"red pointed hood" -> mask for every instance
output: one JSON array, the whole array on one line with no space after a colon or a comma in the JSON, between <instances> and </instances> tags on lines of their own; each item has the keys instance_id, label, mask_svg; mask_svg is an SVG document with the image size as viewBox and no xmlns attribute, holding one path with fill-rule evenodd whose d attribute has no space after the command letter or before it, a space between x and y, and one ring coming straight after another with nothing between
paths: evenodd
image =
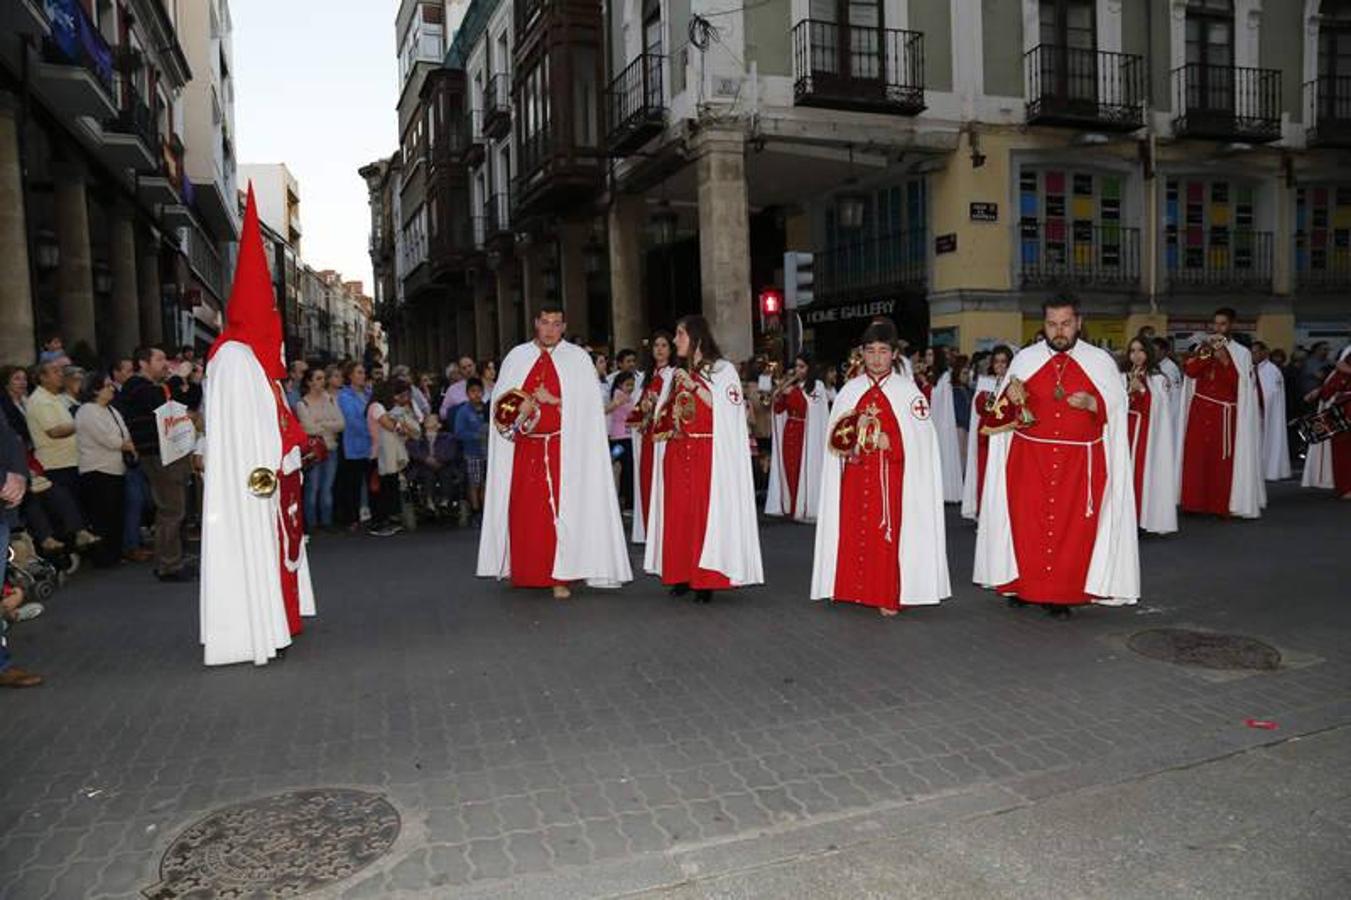
<instances>
[{"instance_id":1,"label":"red pointed hood","mask_svg":"<svg viewBox=\"0 0 1351 900\"><path fill-rule=\"evenodd\" d=\"M283 333L281 317L277 309L274 290L266 259L252 183L248 185L246 207L233 286L226 307L226 326L208 352L208 362L220 347L230 341L238 341L249 345L258 361L271 380L282 380L287 376L283 356Z\"/></svg>"}]
</instances>

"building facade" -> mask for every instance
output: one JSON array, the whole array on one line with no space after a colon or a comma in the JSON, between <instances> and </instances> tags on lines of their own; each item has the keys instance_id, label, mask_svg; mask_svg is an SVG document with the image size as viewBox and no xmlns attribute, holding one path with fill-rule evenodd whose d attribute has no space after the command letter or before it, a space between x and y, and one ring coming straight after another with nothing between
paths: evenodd
<instances>
[{"instance_id":1,"label":"building facade","mask_svg":"<svg viewBox=\"0 0 1351 900\"><path fill-rule=\"evenodd\" d=\"M440 323L441 343L491 356L526 334L532 304L549 295L564 301L572 333L617 346L636 346L648 331L693 310L707 315L728 355L744 359L756 349L758 290L783 285L784 252L811 252L812 302L795 312L820 356L839 356L873 314L891 315L910 340L974 348L1033 336L1044 297L1069 290L1081 296L1092 338L1118 347L1143 324L1181 336L1197 329L1217 304L1238 307L1241 327L1280 347L1351 334L1351 179L1343 156L1351 140L1351 4L1345 0L883 0L863 3L828 0L637 0L612 6L539 0L473 0L455 31L442 69L429 79L438 112L423 141L403 142L402 164L429 173L438 144L450 210L438 208L438 229L469 226L473 253L428 241L428 267L449 266L465 278L411 321Z\"/></svg>"}]
</instances>

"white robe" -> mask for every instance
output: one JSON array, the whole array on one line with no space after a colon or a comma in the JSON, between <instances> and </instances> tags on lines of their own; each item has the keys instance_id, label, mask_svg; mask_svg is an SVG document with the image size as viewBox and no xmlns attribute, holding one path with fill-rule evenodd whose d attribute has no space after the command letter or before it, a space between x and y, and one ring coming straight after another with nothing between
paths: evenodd
<instances>
[{"instance_id":1,"label":"white robe","mask_svg":"<svg viewBox=\"0 0 1351 900\"><path fill-rule=\"evenodd\" d=\"M1175 361L1167 357L1163 357L1159 362L1159 370L1165 377L1168 388L1168 402L1172 423L1172 429L1176 439L1175 443L1180 453L1180 440L1182 432L1180 430L1184 377L1181 369Z\"/></svg>"},{"instance_id":2,"label":"white robe","mask_svg":"<svg viewBox=\"0 0 1351 900\"><path fill-rule=\"evenodd\" d=\"M1263 400L1262 445L1263 475L1266 480L1277 481L1291 477L1292 473L1289 455L1284 378L1279 368L1269 360L1264 360L1256 369Z\"/></svg>"},{"instance_id":3,"label":"white robe","mask_svg":"<svg viewBox=\"0 0 1351 900\"><path fill-rule=\"evenodd\" d=\"M1158 534L1169 534L1178 531L1175 450L1167 377L1160 373L1148 375L1147 384L1150 394L1150 408L1145 451L1145 467L1143 477L1142 497L1138 498L1140 510L1138 527L1145 531ZM1139 447L1133 442L1130 451L1133 473Z\"/></svg>"},{"instance_id":4,"label":"white robe","mask_svg":"<svg viewBox=\"0 0 1351 900\"><path fill-rule=\"evenodd\" d=\"M807 406L802 453L798 469L798 490L793 510L786 509L789 499L788 481L781 450L784 431L788 419L787 412L775 413L773 418L771 463L764 512L772 516L789 516L799 522L811 522L816 520L820 484L822 455L825 449L829 408L824 385L818 379L812 392L807 395Z\"/></svg>"},{"instance_id":5,"label":"white robe","mask_svg":"<svg viewBox=\"0 0 1351 900\"><path fill-rule=\"evenodd\" d=\"M728 361L722 360L715 364L710 375L710 392L713 404L713 458L711 471L709 512L699 563L700 568L721 573L736 587L763 583L764 578L758 531L752 464L743 390L736 368ZM654 469L651 505L644 566L649 573L661 576L664 509L664 480L662 471Z\"/></svg>"},{"instance_id":6,"label":"white robe","mask_svg":"<svg viewBox=\"0 0 1351 900\"><path fill-rule=\"evenodd\" d=\"M248 475L256 468L292 471L301 464L295 451L284 460L275 399L268 377L247 344L233 340L221 346L207 364L204 404L208 411L204 457L204 505L199 603L201 640L206 666L250 662L263 666L291 641L282 595L280 542L278 531L280 494L260 498L248 491ZM298 575L302 616L316 614L306 555L302 547Z\"/></svg>"},{"instance_id":7,"label":"white robe","mask_svg":"<svg viewBox=\"0 0 1351 900\"><path fill-rule=\"evenodd\" d=\"M590 354L569 342L560 342L551 352L562 392L560 447L560 479L556 525L557 541L551 576L560 581L584 581L592 587L612 588L633 579L616 494L604 413ZM509 512L515 443L504 438L495 427L489 427L487 476L485 482L483 520L476 575L501 579L510 577ZM494 391L498 398L523 384L542 352L537 344L530 342L516 346L502 362Z\"/></svg>"},{"instance_id":8,"label":"white robe","mask_svg":"<svg viewBox=\"0 0 1351 900\"><path fill-rule=\"evenodd\" d=\"M961 447L956 422L951 372L945 372L934 385L932 393L932 421L938 436L943 488L944 503L960 503L963 495L963 480Z\"/></svg>"},{"instance_id":9,"label":"white robe","mask_svg":"<svg viewBox=\"0 0 1351 900\"><path fill-rule=\"evenodd\" d=\"M641 464L643 449L643 434L638 428L631 429L633 452L632 480L633 484L634 510L631 528L631 542L642 544L646 541L645 511L639 508L642 501L641 480ZM668 393L674 370L670 365L659 371L662 380L662 386L657 399L657 407L663 403ZM655 475L664 460L665 442L653 442L653 482L655 486ZM645 376L640 375L640 382L635 386L636 396L642 398L642 386L646 380Z\"/></svg>"},{"instance_id":10,"label":"white robe","mask_svg":"<svg viewBox=\"0 0 1351 900\"><path fill-rule=\"evenodd\" d=\"M1104 605L1133 605L1141 594L1137 528L1127 423L1127 398L1117 363L1110 353L1079 340L1069 352L1086 373L1106 405L1104 437L1107 480L1097 512L1097 531L1083 590L1097 598L1093 602ZM1013 432L1007 431L990 437L977 534L973 581L991 589L1018 579L1018 564L1014 549L1007 490L1007 465ZM1052 358L1054 351L1043 341L1020 350L1010 365L1007 375L1025 382Z\"/></svg>"},{"instance_id":11,"label":"white robe","mask_svg":"<svg viewBox=\"0 0 1351 900\"><path fill-rule=\"evenodd\" d=\"M976 520L978 505L979 457L979 412L976 405L977 399L982 392L992 393L998 390L998 380L992 375L980 375L973 391L967 439L966 460L963 487L961 514L965 519Z\"/></svg>"},{"instance_id":12,"label":"white robe","mask_svg":"<svg viewBox=\"0 0 1351 900\"><path fill-rule=\"evenodd\" d=\"M1307 446L1301 482L1302 487L1318 489L1335 490L1331 441L1327 440ZM1338 356L1339 362L1351 356L1351 345L1347 345ZM1320 411L1328 407L1332 401L1319 400L1318 407Z\"/></svg>"},{"instance_id":13,"label":"white robe","mask_svg":"<svg viewBox=\"0 0 1351 900\"><path fill-rule=\"evenodd\" d=\"M1226 346L1238 373L1236 428L1233 443L1233 474L1229 503L1230 515L1245 518L1258 518L1267 501L1264 481L1262 477L1261 416L1256 395L1257 383L1250 351L1238 342L1230 340ZM1182 486L1187 427L1191 405L1194 401L1196 386L1195 379L1185 377L1178 432L1177 479L1179 498Z\"/></svg>"},{"instance_id":14,"label":"white robe","mask_svg":"<svg viewBox=\"0 0 1351 900\"><path fill-rule=\"evenodd\" d=\"M898 422L902 438L904 457L897 549L900 569L900 603L907 606L935 604L952 595L947 558L938 437L930 415L920 415L914 402L924 396L912 380L899 375L888 377L881 387ZM835 583L841 519L840 496L844 459L822 447L824 457L811 589L812 600L832 597ZM854 408L873 383L866 373L849 381L839 392L828 429L843 415Z\"/></svg>"}]
</instances>

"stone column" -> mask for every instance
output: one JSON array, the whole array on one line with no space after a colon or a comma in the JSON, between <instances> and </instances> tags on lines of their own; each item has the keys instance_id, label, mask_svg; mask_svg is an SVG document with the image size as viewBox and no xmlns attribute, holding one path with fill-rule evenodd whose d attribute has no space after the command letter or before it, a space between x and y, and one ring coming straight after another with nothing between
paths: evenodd
<instances>
[{"instance_id":1,"label":"stone column","mask_svg":"<svg viewBox=\"0 0 1351 900\"><path fill-rule=\"evenodd\" d=\"M513 258L503 260L496 271L496 292L498 339L499 352L503 355L521 341L521 334L519 317L516 311L515 300L519 280L520 262Z\"/></svg>"},{"instance_id":2,"label":"stone column","mask_svg":"<svg viewBox=\"0 0 1351 900\"><path fill-rule=\"evenodd\" d=\"M82 174L63 173L57 177L55 187L56 226L60 255L57 277L61 332L68 352L83 343L97 354L97 345L86 185Z\"/></svg>"},{"instance_id":3,"label":"stone column","mask_svg":"<svg viewBox=\"0 0 1351 900\"><path fill-rule=\"evenodd\" d=\"M163 305L160 275L159 242L157 237L152 236L142 248L137 273L139 284L139 297L140 335L143 342L148 345L159 345L163 343Z\"/></svg>"},{"instance_id":4,"label":"stone column","mask_svg":"<svg viewBox=\"0 0 1351 900\"><path fill-rule=\"evenodd\" d=\"M589 340L597 336L593 335L589 315L589 300L584 248L589 237L590 226L588 222L565 222L559 226L559 244L561 295L569 330Z\"/></svg>"},{"instance_id":5,"label":"stone column","mask_svg":"<svg viewBox=\"0 0 1351 900\"><path fill-rule=\"evenodd\" d=\"M493 286L492 281L485 273L479 272L472 286L473 298L473 316L476 352L480 358L499 356L506 351L497 345L497 329L494 319L491 293Z\"/></svg>"},{"instance_id":6,"label":"stone column","mask_svg":"<svg viewBox=\"0 0 1351 900\"><path fill-rule=\"evenodd\" d=\"M524 334L529 335L536 312L545 298L544 267L544 248L537 242L524 247L518 255L521 275L521 288L522 304L520 315ZM572 324L569 320L568 324L568 334L573 333Z\"/></svg>"},{"instance_id":7,"label":"stone column","mask_svg":"<svg viewBox=\"0 0 1351 900\"><path fill-rule=\"evenodd\" d=\"M740 130L716 129L704 133L697 144L697 171L702 310L724 354L733 361L747 360L753 353L753 315L750 285L749 230L744 157L744 135Z\"/></svg>"},{"instance_id":8,"label":"stone column","mask_svg":"<svg viewBox=\"0 0 1351 900\"><path fill-rule=\"evenodd\" d=\"M4 273L0 282L0 364L29 365L35 360L36 341L22 177L19 153L15 98L7 93L0 93L0 272Z\"/></svg>"},{"instance_id":9,"label":"stone column","mask_svg":"<svg viewBox=\"0 0 1351 900\"><path fill-rule=\"evenodd\" d=\"M455 322L455 345L451 348L444 362L449 365L452 356L456 359L467 355L477 360L483 352L478 345L478 334L475 324L475 306L472 298L458 292L453 299Z\"/></svg>"},{"instance_id":10,"label":"stone column","mask_svg":"<svg viewBox=\"0 0 1351 900\"><path fill-rule=\"evenodd\" d=\"M112 302L113 346L105 349L111 354L128 355L139 345L141 332L139 314L135 230L131 209L120 203L112 212L110 234L110 265L113 282Z\"/></svg>"},{"instance_id":11,"label":"stone column","mask_svg":"<svg viewBox=\"0 0 1351 900\"><path fill-rule=\"evenodd\" d=\"M643 231L645 223L645 201L640 195L615 195L608 213L608 235L613 339L616 347L639 347L648 331L643 285Z\"/></svg>"}]
</instances>

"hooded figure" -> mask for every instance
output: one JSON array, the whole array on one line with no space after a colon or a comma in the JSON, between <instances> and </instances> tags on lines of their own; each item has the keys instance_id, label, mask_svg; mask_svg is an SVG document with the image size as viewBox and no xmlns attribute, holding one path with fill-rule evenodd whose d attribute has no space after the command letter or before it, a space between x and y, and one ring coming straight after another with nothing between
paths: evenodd
<instances>
[{"instance_id":1,"label":"hooded figure","mask_svg":"<svg viewBox=\"0 0 1351 900\"><path fill-rule=\"evenodd\" d=\"M200 600L201 634L206 664L267 663L301 631L301 616L316 613L303 540L301 477L304 432L289 407L279 384L286 376L281 323L266 262L253 190L250 184L234 283L226 309L226 327L208 352L205 387L206 438L204 511Z\"/></svg>"}]
</instances>

